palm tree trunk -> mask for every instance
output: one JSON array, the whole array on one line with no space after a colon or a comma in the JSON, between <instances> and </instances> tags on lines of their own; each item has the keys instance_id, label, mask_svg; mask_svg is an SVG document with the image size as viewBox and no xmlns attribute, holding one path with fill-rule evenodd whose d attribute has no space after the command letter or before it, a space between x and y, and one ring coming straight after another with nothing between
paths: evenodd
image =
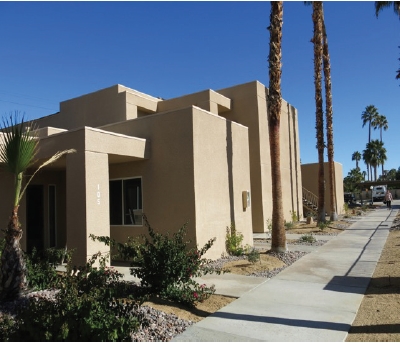
<instances>
[{"instance_id":1,"label":"palm tree trunk","mask_svg":"<svg viewBox=\"0 0 400 343\"><path fill-rule=\"evenodd\" d=\"M281 104L282 100L281 95L281 45L283 17L283 5L282 1L271 2L270 28L269 75L268 114L269 114L268 121L271 162L272 192L273 201L272 222L272 234L271 251L284 252L287 250L286 241L286 235L284 225L282 193L280 159L280 122Z\"/></svg>"},{"instance_id":2,"label":"palm tree trunk","mask_svg":"<svg viewBox=\"0 0 400 343\"><path fill-rule=\"evenodd\" d=\"M333 120L332 97L331 76L330 59L328 45L328 40L324 21L323 12L323 8L321 4L322 12L322 18L323 40L323 64L325 84L326 110L326 116L327 146L328 154L329 176L330 204L330 220L335 222L338 218L336 206L336 188L335 179L334 156L333 129ZM358 168L358 162L356 159L356 164Z\"/></svg>"},{"instance_id":3,"label":"palm tree trunk","mask_svg":"<svg viewBox=\"0 0 400 343\"><path fill-rule=\"evenodd\" d=\"M325 191L324 168L324 147L325 149L324 139L322 97L322 58L323 54L322 35L322 2L315 1L317 2L313 2L313 12L312 16L314 27L314 34L313 38L314 50L314 78L315 90L316 112L316 127L318 158L319 167L318 176L318 222L326 222L325 213Z\"/></svg>"},{"instance_id":4,"label":"palm tree trunk","mask_svg":"<svg viewBox=\"0 0 400 343\"><path fill-rule=\"evenodd\" d=\"M19 206L15 206L10 217L8 225L5 231L5 245L1 256L0 281L0 301L6 301L15 299L19 297L22 290L26 288L26 268L22 250L20 246L20 241L23 233L20 227L18 216L18 210Z\"/></svg>"}]
</instances>

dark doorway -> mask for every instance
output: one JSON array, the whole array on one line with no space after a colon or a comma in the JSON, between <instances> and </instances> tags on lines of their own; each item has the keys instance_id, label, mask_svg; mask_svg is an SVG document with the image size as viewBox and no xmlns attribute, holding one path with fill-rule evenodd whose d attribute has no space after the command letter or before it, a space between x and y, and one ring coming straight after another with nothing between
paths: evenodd
<instances>
[{"instance_id":1,"label":"dark doorway","mask_svg":"<svg viewBox=\"0 0 400 343\"><path fill-rule=\"evenodd\" d=\"M26 202L27 224L26 232L27 236L27 251L31 252L34 246L39 251L44 250L44 189L42 185L29 185L26 191Z\"/></svg>"}]
</instances>

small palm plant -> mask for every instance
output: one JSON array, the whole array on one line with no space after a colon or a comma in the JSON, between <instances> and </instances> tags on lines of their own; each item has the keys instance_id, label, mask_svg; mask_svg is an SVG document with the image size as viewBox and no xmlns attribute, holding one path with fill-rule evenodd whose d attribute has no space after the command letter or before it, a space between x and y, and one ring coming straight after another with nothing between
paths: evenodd
<instances>
[{"instance_id":1,"label":"small palm plant","mask_svg":"<svg viewBox=\"0 0 400 343\"><path fill-rule=\"evenodd\" d=\"M24 175L27 170L35 161L35 157L38 151L38 145L39 141L35 135L32 125L25 122L23 116L20 122L18 111L14 116L10 115L10 119L3 119L2 133L0 137L0 158L1 166L13 175L14 179L14 199L11 214L5 233L5 245L3 249L1 257L0 276L0 300L12 300L19 296L22 289L26 288L26 268L20 243L23 232L19 221L18 212L20 202L28 185L38 170L55 161L61 156L75 150L67 150L56 154L40 166L26 183L24 188L22 188Z\"/></svg>"}]
</instances>

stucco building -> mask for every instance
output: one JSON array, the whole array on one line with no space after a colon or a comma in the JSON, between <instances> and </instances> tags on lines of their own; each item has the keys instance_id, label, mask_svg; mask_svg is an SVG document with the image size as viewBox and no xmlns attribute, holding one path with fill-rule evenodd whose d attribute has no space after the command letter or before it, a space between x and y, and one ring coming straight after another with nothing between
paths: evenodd
<instances>
[{"instance_id":1,"label":"stucco building","mask_svg":"<svg viewBox=\"0 0 400 343\"><path fill-rule=\"evenodd\" d=\"M257 81L215 91L209 90L166 100L151 96L123 86L117 85L62 102L59 112L36 120L40 140L39 145L38 164L58 151L75 148L76 153L67 155L38 173L29 187L20 207L20 220L25 233L21 242L24 249L52 247L50 246L76 248L75 261L82 264L93 253L106 250L103 244L91 241L88 237L90 233L110 236L120 241L146 232L142 219L143 212L156 230L173 232L188 221L188 236L201 247L211 237L218 238L206 257L217 258L224 254L226 228L233 222L244 237L243 244L252 244L252 233L268 231L268 222L272 217L272 198L268 128L267 88ZM290 220L294 211L301 217L303 213L297 110L283 100L281 119L281 158L284 213L286 220ZM0 200L0 221L6 224L10 211L12 179L4 172L0 173L0 182L3 194Z\"/></svg>"}]
</instances>

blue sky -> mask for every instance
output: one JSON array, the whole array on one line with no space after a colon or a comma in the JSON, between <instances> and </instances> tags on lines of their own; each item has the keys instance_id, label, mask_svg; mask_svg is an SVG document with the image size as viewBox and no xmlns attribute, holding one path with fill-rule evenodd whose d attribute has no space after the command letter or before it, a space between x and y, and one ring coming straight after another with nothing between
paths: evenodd
<instances>
[{"instance_id":1,"label":"blue sky","mask_svg":"<svg viewBox=\"0 0 400 343\"><path fill-rule=\"evenodd\" d=\"M268 87L268 34L270 2L0 2L0 111L2 115L18 109L31 119L57 112L61 101L119 83L154 96L170 98L210 88L216 90L257 79ZM373 104L389 121L389 129L382 135L389 157L384 169L399 168L399 132L400 127L399 104L400 81L395 79L395 73L400 65L400 21L390 8L381 13L377 20L374 11L374 2L324 2L325 17L331 58L334 123L335 161L342 163L344 177L355 164L350 157L354 151L363 151L368 138L368 127L362 128L361 114L367 105ZM315 109L313 75L313 59L311 7L296 1L284 3L282 92L283 98L297 108L299 119L301 163L317 163L315 129ZM379 139L379 130L372 133L372 139Z\"/></svg>"}]
</instances>

